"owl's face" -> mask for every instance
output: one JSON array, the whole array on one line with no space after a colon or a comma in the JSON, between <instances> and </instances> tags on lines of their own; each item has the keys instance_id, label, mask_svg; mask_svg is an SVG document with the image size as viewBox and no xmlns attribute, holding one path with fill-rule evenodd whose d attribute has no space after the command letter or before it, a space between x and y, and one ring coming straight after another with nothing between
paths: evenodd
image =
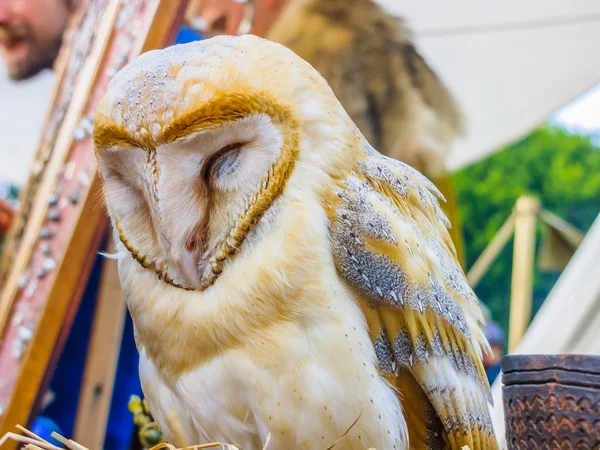
<instances>
[{"instance_id":1,"label":"owl's face","mask_svg":"<svg viewBox=\"0 0 600 450\"><path fill-rule=\"evenodd\" d=\"M152 152L142 148L126 148L115 146L102 153L99 158L101 171L105 182L105 198L123 236L134 248L147 249L145 255L147 262L154 261L158 267L178 284L193 288L201 287L201 277L220 243L224 241L235 222L243 213L248 204L250 188L259 185L280 154L283 144L282 130L265 114L256 114L214 128L192 133L182 139L158 146Z\"/></svg>"},{"instance_id":2,"label":"owl's face","mask_svg":"<svg viewBox=\"0 0 600 450\"><path fill-rule=\"evenodd\" d=\"M298 177L299 166L311 165L319 170L335 164L336 147L346 147L339 135L329 143L319 143L327 133L340 133L340 119L345 113L326 84L314 70L287 49L253 36L221 37L143 55L127 67L113 79L97 112L94 139L101 174L104 180L106 203L118 238L140 264L170 284L188 289L203 289L211 285L223 270L228 259L234 257L265 214L281 196L292 176ZM318 149L328 155L329 161L310 150ZM331 108L324 104L333 100ZM269 54L261 59L261 52Z\"/></svg>"}]
</instances>

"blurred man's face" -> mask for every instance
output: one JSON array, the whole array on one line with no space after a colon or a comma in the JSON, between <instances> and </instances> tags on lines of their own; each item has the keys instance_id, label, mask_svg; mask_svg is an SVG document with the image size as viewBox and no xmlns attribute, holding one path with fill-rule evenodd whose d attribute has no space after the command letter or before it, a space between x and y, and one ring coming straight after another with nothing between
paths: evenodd
<instances>
[{"instance_id":1,"label":"blurred man's face","mask_svg":"<svg viewBox=\"0 0 600 450\"><path fill-rule=\"evenodd\" d=\"M8 68L10 77L14 80L22 80L32 77L47 68L51 68L58 54L61 45L63 33L66 29L71 11L69 5L69 0L0 0L0 53Z\"/></svg>"}]
</instances>

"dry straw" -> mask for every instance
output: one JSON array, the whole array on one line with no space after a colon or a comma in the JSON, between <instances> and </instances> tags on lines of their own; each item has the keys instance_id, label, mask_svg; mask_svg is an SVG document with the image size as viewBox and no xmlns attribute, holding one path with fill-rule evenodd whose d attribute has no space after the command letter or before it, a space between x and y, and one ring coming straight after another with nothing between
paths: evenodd
<instances>
[{"instance_id":1,"label":"dry straw","mask_svg":"<svg viewBox=\"0 0 600 450\"><path fill-rule=\"evenodd\" d=\"M86 447L72 440L66 438L55 432L52 433L52 437L63 444L66 447L59 447L47 441L21 425L15 427L24 434L21 435L16 433L10 432L4 435L0 441L0 447L9 440L13 440L25 444L24 448L27 450L65 450L65 448L69 450L91 450ZM200 445L190 446L179 448L167 443L161 443L148 450L195 450L213 448L220 448L224 450L241 450L232 445L223 443L216 442ZM264 450L266 450L271 436L268 436L266 444Z\"/></svg>"},{"instance_id":2,"label":"dry straw","mask_svg":"<svg viewBox=\"0 0 600 450\"><path fill-rule=\"evenodd\" d=\"M9 440L16 441L26 445L23 447L27 450L91 450L86 447L70 439L68 439L55 432L51 434L53 438L62 443L66 447L59 447L47 441L21 425L15 426L22 434L10 432L4 435L0 440L0 447ZM196 450L214 448L219 448L223 450L241 450L235 445L217 442L207 444L178 447L168 443L159 443L148 450ZM180 422L172 415L169 419L175 435L179 442L185 442L183 435L183 431L179 425ZM344 432L340 438L325 450L331 450L341 441L356 424L361 416L359 415L349 428ZM267 437L263 450L277 450L268 448L271 437L270 433ZM370 450L376 450L372 448Z\"/></svg>"}]
</instances>

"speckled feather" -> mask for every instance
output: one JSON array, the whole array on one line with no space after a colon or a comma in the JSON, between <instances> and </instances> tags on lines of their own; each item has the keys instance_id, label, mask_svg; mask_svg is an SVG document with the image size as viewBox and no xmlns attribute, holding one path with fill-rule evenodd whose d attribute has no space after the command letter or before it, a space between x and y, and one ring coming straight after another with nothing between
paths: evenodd
<instances>
[{"instance_id":1,"label":"speckled feather","mask_svg":"<svg viewBox=\"0 0 600 450\"><path fill-rule=\"evenodd\" d=\"M421 400L431 404L445 428L445 434L434 439L428 433L424 448L437 448L446 439L453 449L467 445L472 449L495 448L496 443L488 410L489 387L481 360L481 347L488 348L478 323L481 319L477 301L456 261L455 254L446 229L447 221L439 207L437 189L422 175L403 163L383 157L366 144L364 157L325 201L330 212L330 234L337 269L361 302L369 325L381 372L395 382L398 378L412 376L426 395ZM436 429L436 421L429 420L430 431Z\"/></svg>"}]
</instances>

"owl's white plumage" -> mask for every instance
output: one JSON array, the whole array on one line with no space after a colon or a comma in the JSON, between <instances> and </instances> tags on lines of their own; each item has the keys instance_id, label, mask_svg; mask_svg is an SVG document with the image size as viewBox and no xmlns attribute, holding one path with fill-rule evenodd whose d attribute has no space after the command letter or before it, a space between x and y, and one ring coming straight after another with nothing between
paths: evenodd
<instances>
[{"instance_id":1,"label":"owl's white plumage","mask_svg":"<svg viewBox=\"0 0 600 450\"><path fill-rule=\"evenodd\" d=\"M236 443L245 449L261 449L270 433L272 448L327 448L359 418L337 447L349 449L399 449L419 447L420 440L434 444L442 439L442 421L451 444L469 442L472 449L487 448L489 418L483 412L486 388L480 379L480 345L486 345L478 326L479 310L456 261L431 184L415 172L372 151L322 78L308 64L283 47L252 36L220 37L142 55L114 77L98 110L94 138L108 206L120 252L119 273L134 322L143 389L151 411L169 439L175 439L168 415L177 415L188 445L214 441ZM430 396L435 389L453 386L450 402ZM412 341L407 361L399 340L402 336ZM463 426L474 428L461 437Z\"/></svg>"}]
</instances>

